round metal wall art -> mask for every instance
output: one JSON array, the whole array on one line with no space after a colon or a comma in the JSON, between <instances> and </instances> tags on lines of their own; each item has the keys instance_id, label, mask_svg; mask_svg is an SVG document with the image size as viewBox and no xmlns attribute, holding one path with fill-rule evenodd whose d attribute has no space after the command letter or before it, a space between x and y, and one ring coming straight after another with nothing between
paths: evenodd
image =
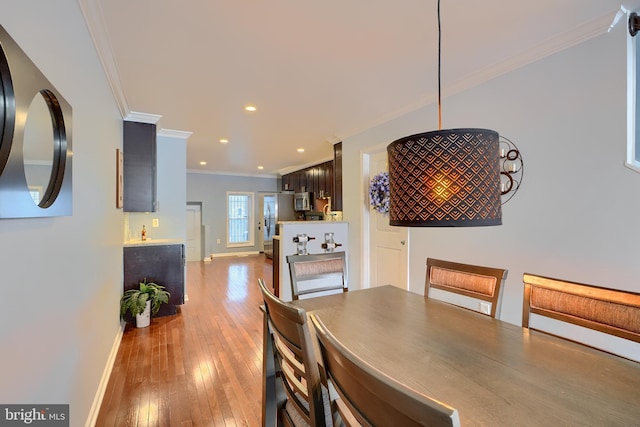
<instances>
[{"instance_id":1,"label":"round metal wall art","mask_svg":"<svg viewBox=\"0 0 640 427\"><path fill-rule=\"evenodd\" d=\"M0 25L0 218L21 218L72 215L72 160L71 127L72 109L70 105L6 31Z\"/></svg>"},{"instance_id":2,"label":"round metal wall art","mask_svg":"<svg viewBox=\"0 0 640 427\"><path fill-rule=\"evenodd\" d=\"M500 186L502 202L503 205L513 198L513 197L518 190L522 182L524 169L523 159L521 153L515 144L510 140L500 134Z\"/></svg>"},{"instance_id":3,"label":"round metal wall art","mask_svg":"<svg viewBox=\"0 0 640 427\"><path fill-rule=\"evenodd\" d=\"M12 144L13 134L13 125L15 118L15 101L13 91L13 87L7 59L2 44L0 44L0 175L1 175L7 163Z\"/></svg>"}]
</instances>

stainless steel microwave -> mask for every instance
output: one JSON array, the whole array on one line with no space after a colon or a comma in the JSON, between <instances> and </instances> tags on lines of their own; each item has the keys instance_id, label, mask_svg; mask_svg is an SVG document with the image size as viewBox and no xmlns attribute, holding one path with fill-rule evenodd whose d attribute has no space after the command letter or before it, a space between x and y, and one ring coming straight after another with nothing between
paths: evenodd
<instances>
[{"instance_id":1,"label":"stainless steel microwave","mask_svg":"<svg viewBox=\"0 0 640 427\"><path fill-rule=\"evenodd\" d=\"M294 198L294 207L295 211L308 211L312 209L312 193L308 192L303 192L301 193L295 193Z\"/></svg>"}]
</instances>

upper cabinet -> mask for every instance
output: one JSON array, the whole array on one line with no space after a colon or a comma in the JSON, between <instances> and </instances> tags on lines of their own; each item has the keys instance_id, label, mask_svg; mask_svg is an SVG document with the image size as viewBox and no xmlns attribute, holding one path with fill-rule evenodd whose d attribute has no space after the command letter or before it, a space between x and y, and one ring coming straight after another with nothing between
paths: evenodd
<instances>
[{"instance_id":1,"label":"upper cabinet","mask_svg":"<svg viewBox=\"0 0 640 427\"><path fill-rule=\"evenodd\" d=\"M333 165L334 169L333 178L334 185L333 202L333 210L342 211L343 209L343 193L342 178L343 174L342 159L342 141L334 145L334 160Z\"/></svg>"},{"instance_id":2,"label":"upper cabinet","mask_svg":"<svg viewBox=\"0 0 640 427\"><path fill-rule=\"evenodd\" d=\"M313 192L316 198L327 196L332 198L332 210L342 210L342 144L341 142L334 145L334 160L326 162L291 173L282 176L282 190L287 191L304 192L302 191Z\"/></svg>"},{"instance_id":3,"label":"upper cabinet","mask_svg":"<svg viewBox=\"0 0 640 427\"><path fill-rule=\"evenodd\" d=\"M123 211L128 212L155 212L157 208L157 187L156 168L157 156L156 133L156 125L152 124L128 121L124 121L123 130L123 158L124 162L123 177Z\"/></svg>"},{"instance_id":4,"label":"upper cabinet","mask_svg":"<svg viewBox=\"0 0 640 427\"><path fill-rule=\"evenodd\" d=\"M333 161L329 161L294 172L282 176L282 190L286 190L298 192L313 192L315 197L332 196L333 192Z\"/></svg>"}]
</instances>

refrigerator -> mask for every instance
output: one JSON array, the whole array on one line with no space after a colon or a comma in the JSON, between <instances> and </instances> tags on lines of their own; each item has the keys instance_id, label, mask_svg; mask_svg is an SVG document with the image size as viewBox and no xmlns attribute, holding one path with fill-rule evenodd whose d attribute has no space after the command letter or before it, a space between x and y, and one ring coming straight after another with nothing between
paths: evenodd
<instances>
[{"instance_id":1,"label":"refrigerator","mask_svg":"<svg viewBox=\"0 0 640 427\"><path fill-rule=\"evenodd\" d=\"M264 253L269 258L273 258L273 236L277 234L277 221L293 221L297 220L297 215L294 209L294 193L273 193L273 194L263 194L263 208L264 218L263 231Z\"/></svg>"}]
</instances>

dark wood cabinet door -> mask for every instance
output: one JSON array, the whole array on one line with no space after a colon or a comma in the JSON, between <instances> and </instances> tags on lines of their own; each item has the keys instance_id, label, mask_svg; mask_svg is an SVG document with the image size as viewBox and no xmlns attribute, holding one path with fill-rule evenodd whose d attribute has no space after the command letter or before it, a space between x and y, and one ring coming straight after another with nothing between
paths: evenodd
<instances>
[{"instance_id":1,"label":"dark wood cabinet door","mask_svg":"<svg viewBox=\"0 0 640 427\"><path fill-rule=\"evenodd\" d=\"M321 171L321 167L320 165L313 168L314 190L313 190L316 197L318 197L320 192L321 187L320 180Z\"/></svg>"},{"instance_id":2,"label":"dark wood cabinet door","mask_svg":"<svg viewBox=\"0 0 640 427\"><path fill-rule=\"evenodd\" d=\"M334 189L332 201L334 210L341 211L343 210L342 189L342 141L334 145L334 171L333 175Z\"/></svg>"},{"instance_id":3,"label":"dark wood cabinet door","mask_svg":"<svg viewBox=\"0 0 640 427\"><path fill-rule=\"evenodd\" d=\"M332 204L334 204L333 198L335 198L333 184L333 161L325 163L324 178L325 191L332 197Z\"/></svg>"},{"instance_id":4,"label":"dark wood cabinet door","mask_svg":"<svg viewBox=\"0 0 640 427\"><path fill-rule=\"evenodd\" d=\"M317 166L316 169L316 184L317 192L318 196L325 196L329 195L326 186L326 163L322 164Z\"/></svg>"},{"instance_id":5,"label":"dark wood cabinet door","mask_svg":"<svg viewBox=\"0 0 640 427\"><path fill-rule=\"evenodd\" d=\"M156 317L177 314L176 306L184 303L184 285L185 271L184 244L172 244L169 245L129 246L123 248L124 278L124 290L138 288L140 281L154 282L165 287L170 294L169 303L162 305Z\"/></svg>"},{"instance_id":6,"label":"dark wood cabinet door","mask_svg":"<svg viewBox=\"0 0 640 427\"><path fill-rule=\"evenodd\" d=\"M294 188L291 184L291 175L289 174L287 174L282 176L282 191L285 191L294 190Z\"/></svg>"},{"instance_id":7,"label":"dark wood cabinet door","mask_svg":"<svg viewBox=\"0 0 640 427\"><path fill-rule=\"evenodd\" d=\"M156 212L157 187L156 178L156 125L129 121L124 121L123 126L123 211L128 212Z\"/></svg>"},{"instance_id":8,"label":"dark wood cabinet door","mask_svg":"<svg viewBox=\"0 0 640 427\"><path fill-rule=\"evenodd\" d=\"M306 189L308 185L307 184L307 180L306 171L305 170L301 171L295 172L298 179L298 183L296 188L296 192L302 192L304 187L305 191L307 191Z\"/></svg>"},{"instance_id":9,"label":"dark wood cabinet door","mask_svg":"<svg viewBox=\"0 0 640 427\"><path fill-rule=\"evenodd\" d=\"M282 176L282 186L284 191L286 188L285 184L289 184L289 189L298 192L306 191L313 192L315 197L320 197L321 194L327 195L332 198L332 210L342 210L342 153L341 143L334 145L334 160L325 162L318 165L287 174Z\"/></svg>"}]
</instances>

